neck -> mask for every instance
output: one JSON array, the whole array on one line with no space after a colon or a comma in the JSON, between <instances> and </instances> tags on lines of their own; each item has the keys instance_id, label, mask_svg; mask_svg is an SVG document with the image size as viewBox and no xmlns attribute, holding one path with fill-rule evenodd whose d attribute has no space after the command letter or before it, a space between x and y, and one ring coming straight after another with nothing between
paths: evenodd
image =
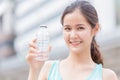
<instances>
[{"instance_id":1,"label":"neck","mask_svg":"<svg viewBox=\"0 0 120 80\"><path fill-rule=\"evenodd\" d=\"M83 65L87 64L85 65L94 64L93 59L92 61L90 50L85 50L87 51L79 52L80 53L73 52L71 51L67 59L71 62L75 64L82 64L80 65L85 64Z\"/></svg>"}]
</instances>

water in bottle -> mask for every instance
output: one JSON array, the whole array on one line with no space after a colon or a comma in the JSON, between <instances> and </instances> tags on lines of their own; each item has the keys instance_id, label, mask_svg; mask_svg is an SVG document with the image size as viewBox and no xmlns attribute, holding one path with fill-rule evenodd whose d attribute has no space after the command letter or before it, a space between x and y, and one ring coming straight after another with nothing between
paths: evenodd
<instances>
[{"instance_id":1,"label":"water in bottle","mask_svg":"<svg viewBox=\"0 0 120 80\"><path fill-rule=\"evenodd\" d=\"M40 28L37 33L36 38L37 36L37 45L39 49L39 53L36 59L43 61L41 60L47 60L48 58L48 54L47 50L48 52L49 40L49 33L47 27L48 26L40 26Z\"/></svg>"}]
</instances>

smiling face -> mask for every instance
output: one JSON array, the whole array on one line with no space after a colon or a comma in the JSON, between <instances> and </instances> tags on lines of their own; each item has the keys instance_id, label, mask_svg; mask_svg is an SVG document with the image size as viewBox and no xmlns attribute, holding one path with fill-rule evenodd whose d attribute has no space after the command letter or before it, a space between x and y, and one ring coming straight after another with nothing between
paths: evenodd
<instances>
[{"instance_id":1,"label":"smiling face","mask_svg":"<svg viewBox=\"0 0 120 80\"><path fill-rule=\"evenodd\" d=\"M63 25L63 33L65 41L67 45L70 49L70 51L76 52L76 53L87 50L88 49L90 49L92 39L95 34L94 35L95 31L93 27L93 30L90 24L89 24L85 18L80 12L77 8L76 10L71 13L69 13L64 16Z\"/></svg>"}]
</instances>

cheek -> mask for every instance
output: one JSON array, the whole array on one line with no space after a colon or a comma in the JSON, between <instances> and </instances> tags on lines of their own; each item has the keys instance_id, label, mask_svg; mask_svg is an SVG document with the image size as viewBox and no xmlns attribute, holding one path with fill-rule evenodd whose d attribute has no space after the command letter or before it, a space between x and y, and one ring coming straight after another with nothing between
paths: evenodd
<instances>
[{"instance_id":1,"label":"cheek","mask_svg":"<svg viewBox=\"0 0 120 80\"><path fill-rule=\"evenodd\" d=\"M68 39L68 34L65 32L63 32L63 36L65 41L69 40Z\"/></svg>"},{"instance_id":2,"label":"cheek","mask_svg":"<svg viewBox=\"0 0 120 80\"><path fill-rule=\"evenodd\" d=\"M89 40L90 41L92 37L92 35L90 31L85 31L81 33L81 36L83 40Z\"/></svg>"}]
</instances>

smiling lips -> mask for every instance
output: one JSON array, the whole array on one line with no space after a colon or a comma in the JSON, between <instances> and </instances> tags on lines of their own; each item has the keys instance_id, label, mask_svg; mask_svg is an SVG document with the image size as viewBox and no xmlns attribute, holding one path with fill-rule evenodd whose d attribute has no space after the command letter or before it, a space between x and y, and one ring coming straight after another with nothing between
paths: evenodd
<instances>
[{"instance_id":1,"label":"smiling lips","mask_svg":"<svg viewBox=\"0 0 120 80\"><path fill-rule=\"evenodd\" d=\"M81 42L82 44L82 41L69 41L69 42L72 46L76 46L80 45Z\"/></svg>"}]
</instances>

